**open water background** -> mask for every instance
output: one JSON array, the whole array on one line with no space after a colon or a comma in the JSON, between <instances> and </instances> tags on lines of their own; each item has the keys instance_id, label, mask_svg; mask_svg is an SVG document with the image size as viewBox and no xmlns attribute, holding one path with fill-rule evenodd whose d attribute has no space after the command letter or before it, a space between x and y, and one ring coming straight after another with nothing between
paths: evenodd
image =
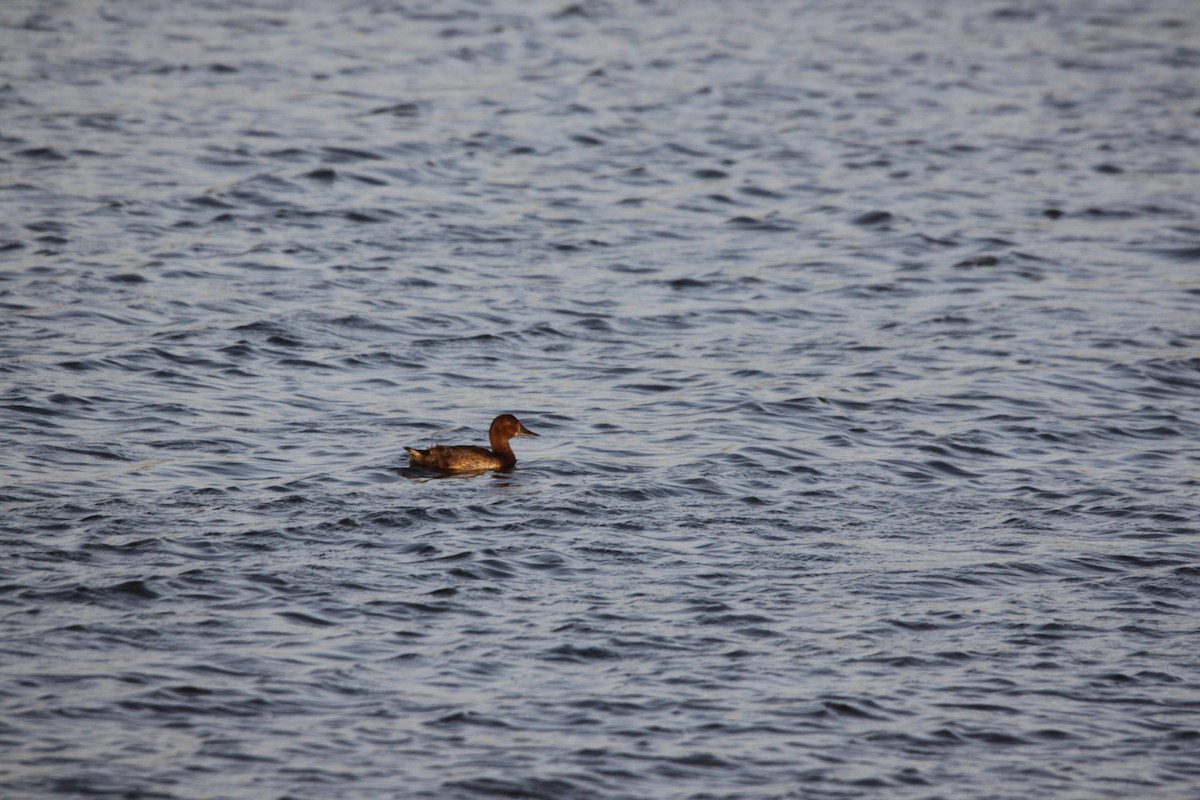
<instances>
[{"instance_id":1,"label":"open water background","mask_svg":"<svg viewBox=\"0 0 1200 800\"><path fill-rule=\"evenodd\" d=\"M16 2L0 5L0 793L6 798L1184 798L1200 794L1200 19L1192 0L1017 2L226 2ZM516 440L516 472L440 480L407 472L403 444L479 442L497 413L514 412L543 438Z\"/></svg>"}]
</instances>

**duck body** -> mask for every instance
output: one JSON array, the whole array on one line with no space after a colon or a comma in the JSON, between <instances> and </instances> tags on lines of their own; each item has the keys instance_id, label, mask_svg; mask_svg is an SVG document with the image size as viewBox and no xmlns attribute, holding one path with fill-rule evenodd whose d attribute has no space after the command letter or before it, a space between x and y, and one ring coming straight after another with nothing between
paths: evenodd
<instances>
[{"instance_id":1,"label":"duck body","mask_svg":"<svg viewBox=\"0 0 1200 800\"><path fill-rule=\"evenodd\" d=\"M528 429L513 415L503 414L494 419L489 430L490 450L484 447L467 445L450 446L438 445L424 450L406 447L410 457L410 466L424 468L442 472L466 472L511 469L517 461L509 443L509 439L521 436L539 436Z\"/></svg>"}]
</instances>

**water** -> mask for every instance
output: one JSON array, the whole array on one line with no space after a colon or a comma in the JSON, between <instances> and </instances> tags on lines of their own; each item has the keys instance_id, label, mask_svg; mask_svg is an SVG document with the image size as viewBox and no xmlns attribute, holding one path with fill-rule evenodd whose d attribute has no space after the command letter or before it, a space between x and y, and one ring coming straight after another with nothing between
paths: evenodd
<instances>
[{"instance_id":1,"label":"water","mask_svg":"<svg viewBox=\"0 0 1200 800\"><path fill-rule=\"evenodd\" d=\"M6 798L1074 798L1182 798L1200 793L1200 276L1200 23L1192 2L1011 4L818 2L102 3L65 0L0 7L1 500L0 791ZM542 438L517 440L515 472L439 480L408 471L403 445L483 441L491 417L514 412Z\"/></svg>"}]
</instances>

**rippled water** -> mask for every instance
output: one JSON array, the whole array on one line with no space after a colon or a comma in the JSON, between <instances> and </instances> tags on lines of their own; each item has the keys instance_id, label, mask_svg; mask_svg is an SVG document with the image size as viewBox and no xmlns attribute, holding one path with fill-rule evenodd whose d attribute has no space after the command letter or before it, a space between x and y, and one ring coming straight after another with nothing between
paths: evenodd
<instances>
[{"instance_id":1,"label":"rippled water","mask_svg":"<svg viewBox=\"0 0 1200 800\"><path fill-rule=\"evenodd\" d=\"M0 604L0 791L5 797L276 798L865 798L1186 797L1200 791L1200 25L1192 0L1141 3L593 2L105 3L65 0L0 6L0 444ZM408 471L403 445L483 441L491 417L514 412L542 438L517 440L515 472L440 480Z\"/></svg>"}]
</instances>

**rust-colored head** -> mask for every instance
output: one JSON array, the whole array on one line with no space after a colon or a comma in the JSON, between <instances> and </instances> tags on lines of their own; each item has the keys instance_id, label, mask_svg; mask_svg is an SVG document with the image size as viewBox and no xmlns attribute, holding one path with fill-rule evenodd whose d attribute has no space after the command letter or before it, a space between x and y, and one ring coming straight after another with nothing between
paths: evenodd
<instances>
[{"instance_id":1,"label":"rust-colored head","mask_svg":"<svg viewBox=\"0 0 1200 800\"><path fill-rule=\"evenodd\" d=\"M503 414L495 418L490 426L489 437L494 449L498 440L506 441L511 438L521 436L529 436L536 437L540 435L528 429L514 416L510 414Z\"/></svg>"}]
</instances>

